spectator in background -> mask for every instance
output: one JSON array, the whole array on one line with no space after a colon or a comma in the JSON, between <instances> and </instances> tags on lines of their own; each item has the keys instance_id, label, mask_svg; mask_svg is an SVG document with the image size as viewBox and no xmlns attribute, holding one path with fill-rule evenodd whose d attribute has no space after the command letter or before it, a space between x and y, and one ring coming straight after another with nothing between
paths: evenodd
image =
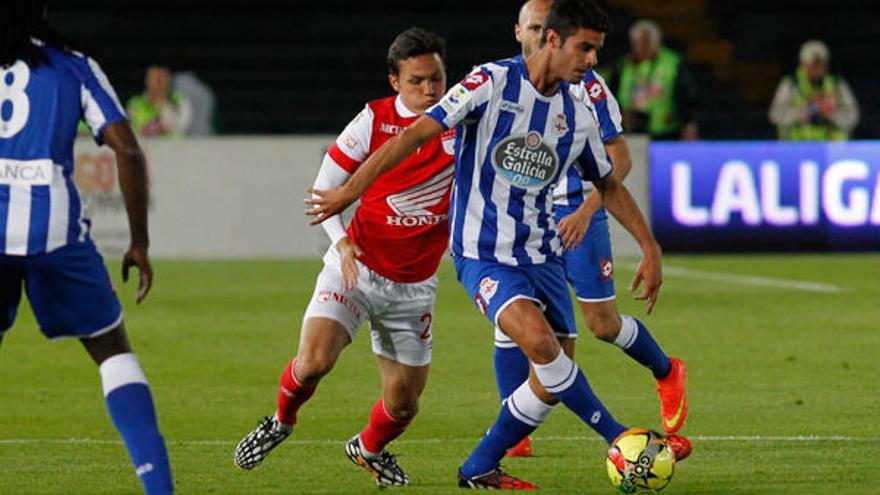
<instances>
[{"instance_id":1,"label":"spectator in background","mask_svg":"<svg viewBox=\"0 0 880 495\"><path fill-rule=\"evenodd\" d=\"M207 136L217 134L219 126L216 111L216 99L214 91L192 71L176 72L173 77L173 88L181 94L190 103L192 111L191 123L186 131L186 136Z\"/></svg>"},{"instance_id":2,"label":"spectator in background","mask_svg":"<svg viewBox=\"0 0 880 495\"><path fill-rule=\"evenodd\" d=\"M648 133L653 139L678 140L698 140L698 129L696 121L697 87L693 77L686 68L679 54L662 46L662 32L655 22L641 19L630 28L631 53L619 61L609 81L611 89L617 96L622 112L624 126L629 133Z\"/></svg>"},{"instance_id":3,"label":"spectator in background","mask_svg":"<svg viewBox=\"0 0 880 495\"><path fill-rule=\"evenodd\" d=\"M146 137L175 137L184 135L192 120L192 108L188 100L178 91L172 89L171 82L171 73L167 67L155 65L148 68L145 79L145 91L141 94L130 98L127 103L127 112L133 128L139 134Z\"/></svg>"},{"instance_id":4,"label":"spectator in background","mask_svg":"<svg viewBox=\"0 0 880 495\"><path fill-rule=\"evenodd\" d=\"M799 56L800 64L794 74L784 77L777 88L769 113L769 119L777 126L780 140L805 141L846 140L859 121L859 109L858 104L849 86L842 77L833 75L828 72L830 53L826 44L817 40L809 40L802 45Z\"/></svg>"}]
</instances>

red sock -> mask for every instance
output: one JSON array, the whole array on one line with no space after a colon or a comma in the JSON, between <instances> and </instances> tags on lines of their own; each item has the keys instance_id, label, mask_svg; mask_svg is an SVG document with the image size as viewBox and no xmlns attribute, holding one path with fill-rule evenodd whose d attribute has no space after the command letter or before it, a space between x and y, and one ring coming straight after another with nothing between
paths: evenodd
<instances>
[{"instance_id":1,"label":"red sock","mask_svg":"<svg viewBox=\"0 0 880 495\"><path fill-rule=\"evenodd\" d=\"M411 421L401 421L391 416L387 411L385 407L384 401L381 397L374 406L370 414L369 422L360 434L360 438L363 446L369 453L377 454L383 451L386 445L401 435L407 428Z\"/></svg>"},{"instance_id":2,"label":"red sock","mask_svg":"<svg viewBox=\"0 0 880 495\"><path fill-rule=\"evenodd\" d=\"M294 369L296 360L294 359L287 366L281 376L279 386L277 417L282 424L286 426L291 426L295 424L297 419L296 416L298 410L313 394L316 388L315 386L305 386L299 383L295 376Z\"/></svg>"}]
</instances>

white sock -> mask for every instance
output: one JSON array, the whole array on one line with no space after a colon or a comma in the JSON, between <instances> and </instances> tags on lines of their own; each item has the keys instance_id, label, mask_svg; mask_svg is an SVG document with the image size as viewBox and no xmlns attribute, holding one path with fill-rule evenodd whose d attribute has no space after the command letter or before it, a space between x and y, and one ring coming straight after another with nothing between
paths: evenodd
<instances>
[{"instance_id":1,"label":"white sock","mask_svg":"<svg viewBox=\"0 0 880 495\"><path fill-rule=\"evenodd\" d=\"M541 365L536 363L532 363L537 375L537 377L546 390L552 394L566 390L574 383L577 378L578 366L560 349L559 353L553 361L547 364Z\"/></svg>"},{"instance_id":2,"label":"white sock","mask_svg":"<svg viewBox=\"0 0 880 495\"><path fill-rule=\"evenodd\" d=\"M632 345L636 340L638 336L638 325L633 317L626 315L621 315L621 327L618 335L614 342L615 345L625 350L632 346Z\"/></svg>"},{"instance_id":3,"label":"white sock","mask_svg":"<svg viewBox=\"0 0 880 495\"><path fill-rule=\"evenodd\" d=\"M507 406L512 415L525 424L536 427L543 423L549 414L555 409L556 405L547 404L540 400L531 388L527 380L510 395L506 401Z\"/></svg>"},{"instance_id":4,"label":"white sock","mask_svg":"<svg viewBox=\"0 0 880 495\"><path fill-rule=\"evenodd\" d=\"M362 454L365 458L374 459L380 457L381 452L377 453L374 453L367 450L361 440L360 433L357 436L359 446Z\"/></svg>"},{"instance_id":5,"label":"white sock","mask_svg":"<svg viewBox=\"0 0 880 495\"><path fill-rule=\"evenodd\" d=\"M99 366L99 370L102 380L103 392L105 397L109 395L112 391L123 386L136 383L147 385L147 381L137 358L134 353L123 353L111 357L107 359Z\"/></svg>"},{"instance_id":6,"label":"white sock","mask_svg":"<svg viewBox=\"0 0 880 495\"><path fill-rule=\"evenodd\" d=\"M277 431L288 431L286 432L292 431L293 427L293 425L286 425L281 422L277 415L277 410L274 416L275 422L275 426L274 426Z\"/></svg>"}]
</instances>

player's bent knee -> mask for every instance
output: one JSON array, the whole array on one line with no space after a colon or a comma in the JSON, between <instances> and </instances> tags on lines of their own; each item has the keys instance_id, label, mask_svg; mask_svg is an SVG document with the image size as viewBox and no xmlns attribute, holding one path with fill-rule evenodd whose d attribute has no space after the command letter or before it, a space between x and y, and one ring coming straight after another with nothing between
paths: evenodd
<instances>
[{"instance_id":1,"label":"player's bent knee","mask_svg":"<svg viewBox=\"0 0 880 495\"><path fill-rule=\"evenodd\" d=\"M416 400L398 404L390 404L386 401L386 406L388 414L397 420L403 422L409 422L419 413L419 405L417 400Z\"/></svg>"},{"instance_id":2,"label":"player's bent knee","mask_svg":"<svg viewBox=\"0 0 880 495\"><path fill-rule=\"evenodd\" d=\"M538 307L531 300L521 299L513 302L503 311L498 320L503 332L514 340L521 348L531 361L542 363L553 361L559 351L559 344L556 336Z\"/></svg>"},{"instance_id":3,"label":"player's bent knee","mask_svg":"<svg viewBox=\"0 0 880 495\"><path fill-rule=\"evenodd\" d=\"M587 322L590 329L593 334L597 339L607 342L614 342L620 332L621 322L619 315L616 313L605 313L592 315L587 318Z\"/></svg>"},{"instance_id":4,"label":"player's bent knee","mask_svg":"<svg viewBox=\"0 0 880 495\"><path fill-rule=\"evenodd\" d=\"M305 385L314 385L330 372L335 365L335 361L332 357L315 353L304 352L297 355L295 372L297 379Z\"/></svg>"},{"instance_id":5,"label":"player's bent knee","mask_svg":"<svg viewBox=\"0 0 880 495\"><path fill-rule=\"evenodd\" d=\"M618 335L620 330L620 323L615 324L604 319L602 322L594 325L590 325L591 331L596 338L605 342L614 342Z\"/></svg>"},{"instance_id":6,"label":"player's bent knee","mask_svg":"<svg viewBox=\"0 0 880 495\"><path fill-rule=\"evenodd\" d=\"M558 355L560 351L560 345L555 335L549 331L539 331L536 329L533 333L524 338L520 346L529 358L530 361L540 364L545 364L554 360Z\"/></svg>"}]
</instances>

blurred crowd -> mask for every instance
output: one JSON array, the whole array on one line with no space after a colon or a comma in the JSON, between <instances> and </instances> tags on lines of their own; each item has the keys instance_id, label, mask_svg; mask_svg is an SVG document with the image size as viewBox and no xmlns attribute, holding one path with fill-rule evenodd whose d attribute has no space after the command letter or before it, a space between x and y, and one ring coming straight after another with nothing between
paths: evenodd
<instances>
[{"instance_id":1,"label":"blurred crowd","mask_svg":"<svg viewBox=\"0 0 880 495\"><path fill-rule=\"evenodd\" d=\"M214 91L193 72L187 71L173 74L167 66L153 65L148 68L145 75L143 92L133 96L127 101L126 109L133 128L139 135L146 137L161 137L206 136L216 134L218 130Z\"/></svg>"},{"instance_id":2,"label":"blurred crowd","mask_svg":"<svg viewBox=\"0 0 880 495\"><path fill-rule=\"evenodd\" d=\"M601 71L618 101L626 131L633 134L645 134L656 140L700 140L701 96L701 87L682 55L664 44L663 31L657 22L646 18L633 23L629 30L629 52ZM768 119L776 127L779 140L798 141L848 140L858 124L860 115L858 101L843 76L830 72L831 53L827 45L819 40L808 40L801 46L797 67L780 79L769 107ZM143 136L177 138L188 136L207 136L220 132L214 91L192 71L173 72L165 65L152 65L146 71L143 91L127 100L126 108L135 131Z\"/></svg>"},{"instance_id":3,"label":"blurred crowd","mask_svg":"<svg viewBox=\"0 0 880 495\"><path fill-rule=\"evenodd\" d=\"M629 32L630 52L616 63L608 76L608 82L619 103L627 132L646 134L657 140L694 140L699 138L699 88L681 55L663 45L662 32L658 24L650 20L641 20L633 24ZM777 129L779 140L796 141L814 141L847 140L859 122L859 105L850 87L842 76L830 72L830 50L824 42L810 39L802 45L799 55L799 64L792 73L784 76L779 82L769 110L769 119Z\"/></svg>"}]
</instances>

